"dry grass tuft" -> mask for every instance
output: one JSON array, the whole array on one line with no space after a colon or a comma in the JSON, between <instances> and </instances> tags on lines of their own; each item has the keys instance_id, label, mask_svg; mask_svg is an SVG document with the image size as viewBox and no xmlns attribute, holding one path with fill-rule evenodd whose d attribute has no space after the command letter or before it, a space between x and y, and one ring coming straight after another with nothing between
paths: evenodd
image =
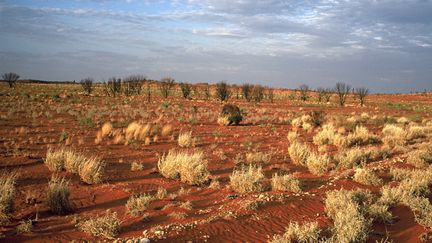
<instances>
[{"instance_id":1,"label":"dry grass tuft","mask_svg":"<svg viewBox=\"0 0 432 243\"><path fill-rule=\"evenodd\" d=\"M33 227L33 222L30 220L23 220L16 228L16 232L17 234L30 233L32 231Z\"/></svg>"},{"instance_id":2,"label":"dry grass tuft","mask_svg":"<svg viewBox=\"0 0 432 243\"><path fill-rule=\"evenodd\" d=\"M48 185L47 198L47 204L50 209L52 213L61 215L72 211L73 207L71 202L69 198L70 194L69 183L66 179L57 175L53 175Z\"/></svg>"},{"instance_id":3,"label":"dry grass tuft","mask_svg":"<svg viewBox=\"0 0 432 243\"><path fill-rule=\"evenodd\" d=\"M159 200L163 199L167 197L168 193L166 189L162 187L159 187L155 195L155 198Z\"/></svg>"},{"instance_id":4,"label":"dry grass tuft","mask_svg":"<svg viewBox=\"0 0 432 243\"><path fill-rule=\"evenodd\" d=\"M360 148L356 147L348 149L342 150L335 156L335 160L338 162L338 166L339 166L346 169L350 169L358 166L361 164L367 163L370 159L370 152Z\"/></svg>"},{"instance_id":5,"label":"dry grass tuft","mask_svg":"<svg viewBox=\"0 0 432 243\"><path fill-rule=\"evenodd\" d=\"M318 222L308 222L302 225L300 225L296 222L293 223L291 222L286 229L284 234L282 235L275 235L271 241L269 242L273 243L277 243L296 242L306 243L319 242L319 235L321 231L318 226Z\"/></svg>"},{"instance_id":6,"label":"dry grass tuft","mask_svg":"<svg viewBox=\"0 0 432 243\"><path fill-rule=\"evenodd\" d=\"M321 129L313 138L313 140L314 144L319 145L323 145L332 144L334 143L335 135L336 137L335 129L332 124L325 124Z\"/></svg>"},{"instance_id":7,"label":"dry grass tuft","mask_svg":"<svg viewBox=\"0 0 432 243\"><path fill-rule=\"evenodd\" d=\"M65 150L63 149L57 150L55 151L50 148L49 148L46 155L46 159L44 161L45 165L47 166L49 170L55 172L62 171L64 168L65 158L64 153L65 155Z\"/></svg>"},{"instance_id":8,"label":"dry grass tuft","mask_svg":"<svg viewBox=\"0 0 432 243\"><path fill-rule=\"evenodd\" d=\"M243 193L258 192L263 190L263 186L262 183L264 178L265 178L261 167L257 167L250 165L247 167L243 167L238 170L234 170L230 178L230 185L233 190L239 193Z\"/></svg>"},{"instance_id":9,"label":"dry grass tuft","mask_svg":"<svg viewBox=\"0 0 432 243\"><path fill-rule=\"evenodd\" d=\"M172 179L179 179L183 182L193 185L201 185L208 181L210 173L207 169L207 165L204 159L203 152L185 153L187 152L177 152L173 150L169 150L168 154L164 155L159 159L158 163L158 167L159 171L164 177Z\"/></svg>"},{"instance_id":10,"label":"dry grass tuft","mask_svg":"<svg viewBox=\"0 0 432 243\"><path fill-rule=\"evenodd\" d=\"M306 165L311 173L318 175L324 174L334 167L334 164L331 158L326 154L321 155L319 154L314 153L310 153L308 159L307 157Z\"/></svg>"},{"instance_id":11,"label":"dry grass tuft","mask_svg":"<svg viewBox=\"0 0 432 243\"><path fill-rule=\"evenodd\" d=\"M154 199L154 197L150 195L144 194L140 195L136 195L129 198L126 204L126 208L127 210L131 215L136 217L142 214L147 208Z\"/></svg>"},{"instance_id":12,"label":"dry grass tuft","mask_svg":"<svg viewBox=\"0 0 432 243\"><path fill-rule=\"evenodd\" d=\"M272 189L278 191L286 191L298 193L301 192L301 188L299 179L295 178L292 174L282 175L278 175L278 173L274 174L271 181Z\"/></svg>"},{"instance_id":13,"label":"dry grass tuft","mask_svg":"<svg viewBox=\"0 0 432 243\"><path fill-rule=\"evenodd\" d=\"M196 142L196 139L192 137L192 131L188 132L180 133L178 137L178 145L181 147L194 147Z\"/></svg>"},{"instance_id":14,"label":"dry grass tuft","mask_svg":"<svg viewBox=\"0 0 432 243\"><path fill-rule=\"evenodd\" d=\"M173 212L167 215L170 217L172 217L179 220L181 219L185 219L187 216L187 214L183 212Z\"/></svg>"},{"instance_id":15,"label":"dry grass tuft","mask_svg":"<svg viewBox=\"0 0 432 243\"><path fill-rule=\"evenodd\" d=\"M101 160L97 158L87 158L83 160L82 161L79 168L78 173L82 181L88 184L94 184L101 183L103 179L105 166L105 163Z\"/></svg>"},{"instance_id":16,"label":"dry grass tuft","mask_svg":"<svg viewBox=\"0 0 432 243\"><path fill-rule=\"evenodd\" d=\"M432 146L429 147L412 151L407 154L407 163L413 165L418 168L423 168L429 166L431 163L432 165Z\"/></svg>"},{"instance_id":17,"label":"dry grass tuft","mask_svg":"<svg viewBox=\"0 0 432 243\"><path fill-rule=\"evenodd\" d=\"M298 140L299 136L297 132L295 131L291 131L289 132L288 133L287 138L290 143L293 143Z\"/></svg>"},{"instance_id":18,"label":"dry grass tuft","mask_svg":"<svg viewBox=\"0 0 432 243\"><path fill-rule=\"evenodd\" d=\"M367 185L372 185L377 186L383 183L382 182L382 181L371 169L367 168L357 168L354 175L353 180L359 183L361 183Z\"/></svg>"},{"instance_id":19,"label":"dry grass tuft","mask_svg":"<svg viewBox=\"0 0 432 243\"><path fill-rule=\"evenodd\" d=\"M16 191L16 187L17 174L15 173L8 173L10 174L3 173L3 174L0 178L0 225L2 225L8 222L9 220L10 215L8 215L12 212L13 208L13 199L15 195Z\"/></svg>"},{"instance_id":20,"label":"dry grass tuft","mask_svg":"<svg viewBox=\"0 0 432 243\"><path fill-rule=\"evenodd\" d=\"M225 116L220 116L219 118L218 116L217 123L222 126L227 126L231 124L230 119L229 121L229 117Z\"/></svg>"},{"instance_id":21,"label":"dry grass tuft","mask_svg":"<svg viewBox=\"0 0 432 243\"><path fill-rule=\"evenodd\" d=\"M293 142L290 146L288 150L289 154L290 157L293 162L294 163L300 165L306 165L307 160L310 155L310 151L307 145L304 144L299 142Z\"/></svg>"},{"instance_id":22,"label":"dry grass tuft","mask_svg":"<svg viewBox=\"0 0 432 243\"><path fill-rule=\"evenodd\" d=\"M252 152L246 154L246 162L250 164L255 164L255 165L264 163L268 163L269 162L271 158L271 154L270 153L258 152Z\"/></svg>"},{"instance_id":23,"label":"dry grass tuft","mask_svg":"<svg viewBox=\"0 0 432 243\"><path fill-rule=\"evenodd\" d=\"M131 165L131 171L142 171L144 169L144 165L141 163L133 162Z\"/></svg>"},{"instance_id":24,"label":"dry grass tuft","mask_svg":"<svg viewBox=\"0 0 432 243\"><path fill-rule=\"evenodd\" d=\"M78 223L77 226L81 231L88 233L96 237L103 237L112 240L117 236L120 230L121 221L118 219L116 211L112 213L107 211L105 215L88 219L84 221Z\"/></svg>"}]
</instances>

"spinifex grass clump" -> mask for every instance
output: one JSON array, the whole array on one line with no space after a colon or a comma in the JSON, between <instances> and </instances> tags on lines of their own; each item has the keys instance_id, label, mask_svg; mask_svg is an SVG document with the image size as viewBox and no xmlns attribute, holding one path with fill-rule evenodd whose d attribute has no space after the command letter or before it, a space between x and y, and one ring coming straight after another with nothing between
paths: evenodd
<instances>
[{"instance_id":1,"label":"spinifex grass clump","mask_svg":"<svg viewBox=\"0 0 432 243\"><path fill-rule=\"evenodd\" d=\"M17 174L15 173L10 173L8 174L4 173L0 178L0 225L4 225L3 224L8 222L10 215L8 215L12 212L13 208L13 199L15 195L16 191L15 184L16 184Z\"/></svg>"},{"instance_id":2,"label":"spinifex grass clump","mask_svg":"<svg viewBox=\"0 0 432 243\"><path fill-rule=\"evenodd\" d=\"M53 175L50 182L49 182L47 194L47 204L51 211L55 214L64 214L72 211L73 207L70 201L69 196L70 196L69 183L65 178L57 176L58 175Z\"/></svg>"}]
</instances>

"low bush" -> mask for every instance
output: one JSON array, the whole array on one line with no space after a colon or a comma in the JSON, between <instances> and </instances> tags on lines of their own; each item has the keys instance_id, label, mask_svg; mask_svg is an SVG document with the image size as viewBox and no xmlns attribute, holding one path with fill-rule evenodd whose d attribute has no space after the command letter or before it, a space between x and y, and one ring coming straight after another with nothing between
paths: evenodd
<instances>
[{"instance_id":1,"label":"low bush","mask_svg":"<svg viewBox=\"0 0 432 243\"><path fill-rule=\"evenodd\" d=\"M262 171L261 167L256 167L252 165L247 166L249 167L243 167L238 170L234 170L230 178L230 185L233 190L239 193L243 193L258 192L263 190L263 186L262 183L265 177Z\"/></svg>"}]
</instances>

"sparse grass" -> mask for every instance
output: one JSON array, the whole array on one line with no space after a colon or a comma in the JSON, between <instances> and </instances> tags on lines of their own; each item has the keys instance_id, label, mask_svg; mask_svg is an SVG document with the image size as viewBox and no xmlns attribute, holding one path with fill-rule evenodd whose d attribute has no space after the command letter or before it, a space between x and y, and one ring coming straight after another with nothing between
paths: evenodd
<instances>
[{"instance_id":1,"label":"sparse grass","mask_svg":"<svg viewBox=\"0 0 432 243\"><path fill-rule=\"evenodd\" d=\"M196 142L196 139L192 137L192 131L188 132L180 133L178 137L178 145L181 147L194 147Z\"/></svg>"},{"instance_id":2,"label":"sparse grass","mask_svg":"<svg viewBox=\"0 0 432 243\"><path fill-rule=\"evenodd\" d=\"M159 200L163 199L167 197L168 193L166 189L162 187L159 187L155 195L155 198Z\"/></svg>"},{"instance_id":3,"label":"sparse grass","mask_svg":"<svg viewBox=\"0 0 432 243\"><path fill-rule=\"evenodd\" d=\"M262 184L264 177L261 167L257 167L250 165L247 167L243 167L238 170L234 170L230 178L230 185L233 190L239 193L243 193L258 192L263 190L263 186Z\"/></svg>"},{"instance_id":4,"label":"sparse grass","mask_svg":"<svg viewBox=\"0 0 432 243\"><path fill-rule=\"evenodd\" d=\"M8 215L12 212L13 208L13 201L16 191L16 187L17 174L15 173L3 173L0 178L0 225L2 225L8 222L9 220L10 215Z\"/></svg>"},{"instance_id":5,"label":"sparse grass","mask_svg":"<svg viewBox=\"0 0 432 243\"><path fill-rule=\"evenodd\" d=\"M187 214L183 212L173 212L169 214L168 215L168 216L179 220L181 219L185 219L187 216Z\"/></svg>"},{"instance_id":6,"label":"sparse grass","mask_svg":"<svg viewBox=\"0 0 432 243\"><path fill-rule=\"evenodd\" d=\"M144 169L144 165L141 163L133 162L131 165L131 171L140 171Z\"/></svg>"},{"instance_id":7,"label":"sparse grass","mask_svg":"<svg viewBox=\"0 0 432 243\"><path fill-rule=\"evenodd\" d=\"M381 184L383 182L382 181L371 169L367 168L357 168L354 175L353 180L360 183L367 185L372 185L377 186Z\"/></svg>"},{"instance_id":8,"label":"sparse grass","mask_svg":"<svg viewBox=\"0 0 432 243\"><path fill-rule=\"evenodd\" d=\"M69 183L66 179L57 175L53 175L48 185L47 196L47 204L50 209L52 213L61 215L72 211L73 207L71 202L69 198L70 194Z\"/></svg>"},{"instance_id":9,"label":"sparse grass","mask_svg":"<svg viewBox=\"0 0 432 243\"><path fill-rule=\"evenodd\" d=\"M415 150L412 151L407 154L407 163L413 165L418 168L426 167L431 164L432 164L432 146L427 148Z\"/></svg>"},{"instance_id":10,"label":"sparse grass","mask_svg":"<svg viewBox=\"0 0 432 243\"><path fill-rule=\"evenodd\" d=\"M286 191L298 193L301 192L301 188L299 179L295 178L292 174L282 175L278 175L278 173L274 174L271 180L272 189L278 191Z\"/></svg>"},{"instance_id":11,"label":"sparse grass","mask_svg":"<svg viewBox=\"0 0 432 243\"><path fill-rule=\"evenodd\" d=\"M293 242L306 243L319 242L319 236L321 231L319 227L317 222L308 222L301 225L296 222L290 222L283 235L275 235L270 242L273 243L282 243Z\"/></svg>"},{"instance_id":12,"label":"sparse grass","mask_svg":"<svg viewBox=\"0 0 432 243\"><path fill-rule=\"evenodd\" d=\"M210 174L207 169L207 165L204 160L204 156L202 152L186 153L188 152L177 152L173 150L169 150L168 154L162 156L158 162L158 167L159 171L164 177L172 179L179 179L183 182L193 185L201 185L206 182L207 182Z\"/></svg>"},{"instance_id":13,"label":"sparse grass","mask_svg":"<svg viewBox=\"0 0 432 243\"><path fill-rule=\"evenodd\" d=\"M271 158L271 154L270 153L258 152L252 152L246 154L246 162L250 164L255 164L255 165L259 164L268 163L269 162Z\"/></svg>"},{"instance_id":14,"label":"sparse grass","mask_svg":"<svg viewBox=\"0 0 432 243\"><path fill-rule=\"evenodd\" d=\"M126 204L126 208L127 210L131 215L136 217L144 213L147 208L154 199L154 197L150 195L144 194L140 195L136 195L129 198Z\"/></svg>"},{"instance_id":15,"label":"sparse grass","mask_svg":"<svg viewBox=\"0 0 432 243\"><path fill-rule=\"evenodd\" d=\"M357 147L356 147L348 149L342 150L335 156L336 161L338 162L338 166L342 167L343 168L348 169L356 167L363 163L367 163L369 161L370 157L370 153L364 149L359 148Z\"/></svg>"},{"instance_id":16,"label":"sparse grass","mask_svg":"<svg viewBox=\"0 0 432 243\"><path fill-rule=\"evenodd\" d=\"M32 231L33 225L32 221L30 220L23 220L16 228L16 232L17 234L30 233Z\"/></svg>"},{"instance_id":17,"label":"sparse grass","mask_svg":"<svg viewBox=\"0 0 432 243\"><path fill-rule=\"evenodd\" d=\"M112 212L107 211L105 215L91 218L78 223L77 226L81 231L88 233L96 237L103 237L112 240L117 236L120 231L121 222L118 218L116 212Z\"/></svg>"}]
</instances>

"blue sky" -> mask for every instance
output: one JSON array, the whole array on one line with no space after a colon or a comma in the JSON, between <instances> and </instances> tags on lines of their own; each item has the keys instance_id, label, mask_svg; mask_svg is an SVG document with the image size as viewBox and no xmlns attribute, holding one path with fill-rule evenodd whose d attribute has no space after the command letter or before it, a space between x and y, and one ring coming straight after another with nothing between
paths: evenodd
<instances>
[{"instance_id":1,"label":"blue sky","mask_svg":"<svg viewBox=\"0 0 432 243\"><path fill-rule=\"evenodd\" d=\"M0 0L0 72L17 72L24 78L52 80L79 80L86 77L92 77L101 81L112 76L126 76L132 74L143 74L155 80L169 75L179 81L212 83L224 80L233 83L258 83L270 86L295 88L304 83L314 87L333 87L336 82L346 82L355 87L365 86L376 92L404 92L428 90L432 89L432 2L427 0L355 0L351 1L331 0L288 1L280 0L178 0L174 1L156 0L72 0L16 1Z\"/></svg>"}]
</instances>

